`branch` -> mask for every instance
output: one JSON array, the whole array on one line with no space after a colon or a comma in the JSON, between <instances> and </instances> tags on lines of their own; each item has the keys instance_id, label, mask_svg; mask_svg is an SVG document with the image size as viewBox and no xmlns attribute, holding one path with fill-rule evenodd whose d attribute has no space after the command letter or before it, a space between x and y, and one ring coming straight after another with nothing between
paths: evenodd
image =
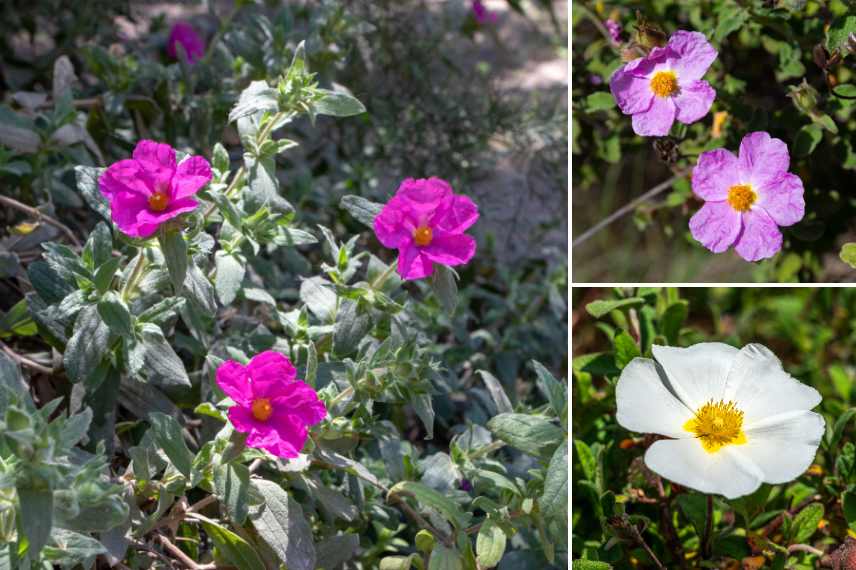
<instances>
[{"instance_id":1,"label":"branch","mask_svg":"<svg viewBox=\"0 0 856 570\"><path fill-rule=\"evenodd\" d=\"M216 568L216 564L208 564L202 565L198 564L164 536L158 534L157 538L167 550L189 568L192 570L207 570Z\"/></svg>"},{"instance_id":2,"label":"branch","mask_svg":"<svg viewBox=\"0 0 856 570\"><path fill-rule=\"evenodd\" d=\"M46 214L35 208L22 203L9 197L0 195L0 204L2 204L26 213L31 216L44 221L49 224L61 230L77 248L82 245L74 234L71 229L54 218Z\"/></svg>"},{"instance_id":3,"label":"branch","mask_svg":"<svg viewBox=\"0 0 856 570\"><path fill-rule=\"evenodd\" d=\"M28 367L45 374L54 374L54 369L46 367L28 358L17 353L2 341L0 341L0 347L8 356L21 365Z\"/></svg>"},{"instance_id":4,"label":"branch","mask_svg":"<svg viewBox=\"0 0 856 570\"><path fill-rule=\"evenodd\" d=\"M792 554L796 552L804 552L815 555L821 557L825 555L824 551L806 544L793 544L787 547L788 554Z\"/></svg>"}]
</instances>

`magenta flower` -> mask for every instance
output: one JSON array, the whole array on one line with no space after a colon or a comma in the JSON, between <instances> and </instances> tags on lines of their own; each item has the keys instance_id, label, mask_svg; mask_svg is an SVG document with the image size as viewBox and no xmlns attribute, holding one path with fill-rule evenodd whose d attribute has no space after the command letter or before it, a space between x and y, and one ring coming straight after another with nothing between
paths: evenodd
<instances>
[{"instance_id":1,"label":"magenta flower","mask_svg":"<svg viewBox=\"0 0 856 570\"><path fill-rule=\"evenodd\" d=\"M324 403L320 401L314 389L296 377L296 371L289 359L277 352L269 350L256 355L245 367L235 361L225 361L216 371L217 385L237 404L229 408L228 415L230 421L237 431L248 434L246 444L251 447L265 449L277 457L296 458L302 450L308 436L308 427L316 424L323 420L327 413Z\"/></svg>"},{"instance_id":2,"label":"magenta flower","mask_svg":"<svg viewBox=\"0 0 856 570\"><path fill-rule=\"evenodd\" d=\"M476 22L480 24L493 23L497 21L497 15L486 7L481 0L472 0L472 13Z\"/></svg>"},{"instance_id":3,"label":"magenta flower","mask_svg":"<svg viewBox=\"0 0 856 570\"><path fill-rule=\"evenodd\" d=\"M205 42L202 38L189 23L183 22L177 22L172 26L167 43L167 54L173 59L178 59L176 44L181 44L187 56L188 62L192 64L202 59L205 53Z\"/></svg>"},{"instance_id":4,"label":"magenta flower","mask_svg":"<svg viewBox=\"0 0 856 570\"><path fill-rule=\"evenodd\" d=\"M608 19L603 22L605 26L608 31L613 42L617 44L621 43L621 39L622 27L620 23L612 19Z\"/></svg>"},{"instance_id":5,"label":"magenta flower","mask_svg":"<svg viewBox=\"0 0 856 570\"><path fill-rule=\"evenodd\" d=\"M615 72L611 79L610 88L622 113L632 115L633 131L642 136L662 136L667 135L675 120L687 124L697 121L707 114L716 96L715 90L705 81L701 79L717 56L717 52L707 41L704 35L698 32L676 31L665 47L655 47L647 56L630 61Z\"/></svg>"},{"instance_id":6,"label":"magenta flower","mask_svg":"<svg viewBox=\"0 0 856 570\"><path fill-rule=\"evenodd\" d=\"M399 249L398 272L403 279L410 280L423 278L432 274L434 262L449 266L466 264L476 252L476 240L463 232L477 221L479 214L477 206L466 196L453 194L451 186L444 180L433 177L428 179L407 179L402 182L396 193L374 219L374 229L379 240L385 247Z\"/></svg>"},{"instance_id":7,"label":"magenta flower","mask_svg":"<svg viewBox=\"0 0 856 570\"><path fill-rule=\"evenodd\" d=\"M191 197L209 182L212 176L209 164L202 156L191 156L176 166L175 151L171 146L144 139L138 143L133 152L133 158L113 163L99 178L99 190L109 200L112 219L121 231L131 237L148 237L156 232L160 224L196 208L199 203Z\"/></svg>"},{"instance_id":8,"label":"magenta flower","mask_svg":"<svg viewBox=\"0 0 856 570\"><path fill-rule=\"evenodd\" d=\"M692 191L706 203L689 221L692 236L712 252L719 253L734 245L737 253L747 261L755 261L773 256L782 247L782 235L777 226L791 226L803 218L805 209L803 183L797 175L789 173L789 154L786 144L764 132L754 132L746 135L741 142L738 157L723 148L701 153L692 175Z\"/></svg>"}]
</instances>

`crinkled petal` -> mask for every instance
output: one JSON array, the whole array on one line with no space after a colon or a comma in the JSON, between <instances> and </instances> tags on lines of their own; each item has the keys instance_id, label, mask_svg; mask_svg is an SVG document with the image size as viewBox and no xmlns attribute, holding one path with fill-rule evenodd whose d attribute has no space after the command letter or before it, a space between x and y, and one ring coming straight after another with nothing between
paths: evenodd
<instances>
[{"instance_id":1,"label":"crinkled petal","mask_svg":"<svg viewBox=\"0 0 856 570\"><path fill-rule=\"evenodd\" d=\"M166 221L174 218L183 213L189 212L193 210L198 206L198 202L191 198L185 198L170 202L165 210L159 212L151 210L147 207L139 211L137 217L137 221L142 224L153 224L158 225Z\"/></svg>"},{"instance_id":2,"label":"crinkled petal","mask_svg":"<svg viewBox=\"0 0 856 570\"><path fill-rule=\"evenodd\" d=\"M694 416L693 412L670 391L663 382L653 359L634 358L623 370L616 386L617 420L620 425L631 431L642 433L654 433L670 437L679 438L691 437L691 434L685 431L682 426Z\"/></svg>"},{"instance_id":3,"label":"crinkled petal","mask_svg":"<svg viewBox=\"0 0 856 570\"><path fill-rule=\"evenodd\" d=\"M148 203L147 198L137 193L126 191L121 191L113 194L109 197L111 216L112 220L120 230L127 235L133 237L147 237L151 235L148 231L148 226L139 222L137 218L140 212L148 209Z\"/></svg>"},{"instance_id":4,"label":"crinkled petal","mask_svg":"<svg viewBox=\"0 0 856 570\"><path fill-rule=\"evenodd\" d=\"M725 252L739 238L741 227L741 219L739 213L732 208L728 203L724 202L706 202L702 207L689 221L689 226L692 236L709 250L715 253Z\"/></svg>"},{"instance_id":5,"label":"crinkled petal","mask_svg":"<svg viewBox=\"0 0 856 570\"><path fill-rule=\"evenodd\" d=\"M652 347L653 356L663 368L675 394L692 410L697 410L710 400L720 401L725 391L726 382L729 372L739 352L737 348L718 342L697 343L687 348L660 346L656 345Z\"/></svg>"},{"instance_id":6,"label":"crinkled petal","mask_svg":"<svg viewBox=\"0 0 856 570\"><path fill-rule=\"evenodd\" d=\"M269 436L270 440L275 440L275 444L267 449L279 457L288 458L292 458L297 457L304 446L308 435L308 431L306 427L299 418L288 414L279 414L275 413L268 422L275 437Z\"/></svg>"},{"instance_id":7,"label":"crinkled petal","mask_svg":"<svg viewBox=\"0 0 856 570\"><path fill-rule=\"evenodd\" d=\"M759 131L747 134L741 141L739 153L739 164L741 180L759 188L765 187L774 182L788 172L789 166L789 154L787 146L782 140L772 137L766 132Z\"/></svg>"},{"instance_id":8,"label":"crinkled petal","mask_svg":"<svg viewBox=\"0 0 856 570\"><path fill-rule=\"evenodd\" d=\"M452 195L446 202L445 207L439 210L435 214L430 222L431 226L438 227L446 232L453 233L461 233L473 225L479 218L478 206L468 197L463 195Z\"/></svg>"},{"instance_id":9,"label":"crinkled petal","mask_svg":"<svg viewBox=\"0 0 856 570\"><path fill-rule=\"evenodd\" d=\"M813 462L822 437L825 432L825 421L821 415L810 411L800 410L779 415L759 423L745 431L747 443L740 446L740 451L745 453L757 464L764 474L764 481L773 484L780 484L793 480L804 472Z\"/></svg>"},{"instance_id":10,"label":"crinkled petal","mask_svg":"<svg viewBox=\"0 0 856 570\"><path fill-rule=\"evenodd\" d=\"M275 398L285 391L287 386L296 380L296 369L288 358L278 352L272 350L268 350L254 356L247 365L247 371L252 381L252 390L254 398Z\"/></svg>"},{"instance_id":11,"label":"crinkled petal","mask_svg":"<svg viewBox=\"0 0 856 570\"><path fill-rule=\"evenodd\" d=\"M428 276L433 273L433 264L429 258L422 253L421 248L414 245L411 240L409 244L399 249L399 255L397 271L402 278L406 280L411 280L420 279Z\"/></svg>"},{"instance_id":12,"label":"crinkled petal","mask_svg":"<svg viewBox=\"0 0 856 570\"><path fill-rule=\"evenodd\" d=\"M809 410L820 403L821 397L817 390L796 380L784 370L778 358L767 348L759 344L748 344L739 351L727 379L724 399L734 401L739 409L744 412L744 428L752 428L754 422L762 421L778 414L798 410Z\"/></svg>"},{"instance_id":13,"label":"crinkled petal","mask_svg":"<svg viewBox=\"0 0 856 570\"><path fill-rule=\"evenodd\" d=\"M704 493L724 495L728 500L753 493L762 484L763 472L747 455L738 451L739 445L729 445L714 453L707 453L698 439L685 439L663 440L654 442L645 454L645 462L648 468L669 480Z\"/></svg>"},{"instance_id":14,"label":"crinkled petal","mask_svg":"<svg viewBox=\"0 0 856 570\"><path fill-rule=\"evenodd\" d=\"M203 156L193 156L186 159L178 165L172 179L171 187L172 193L174 199L186 198L195 194L207 184L212 179L212 173L208 162Z\"/></svg>"},{"instance_id":15,"label":"crinkled petal","mask_svg":"<svg viewBox=\"0 0 856 570\"><path fill-rule=\"evenodd\" d=\"M688 124L694 123L706 115L709 111L716 96L716 91L706 81L696 80L685 84L681 84L679 93L673 98L677 111L676 116L677 120L683 123Z\"/></svg>"},{"instance_id":16,"label":"crinkled petal","mask_svg":"<svg viewBox=\"0 0 856 570\"><path fill-rule=\"evenodd\" d=\"M670 62L681 80L697 80L702 78L717 56L717 52L702 33L679 30L673 33L670 38L667 47L678 55L676 59Z\"/></svg>"},{"instance_id":17,"label":"crinkled petal","mask_svg":"<svg viewBox=\"0 0 856 570\"><path fill-rule=\"evenodd\" d=\"M729 188L740 183L738 175L738 158L728 150L720 148L704 152L699 157L697 163L692 172L692 188L695 195L706 201L722 201L727 200Z\"/></svg>"},{"instance_id":18,"label":"crinkled petal","mask_svg":"<svg viewBox=\"0 0 856 570\"><path fill-rule=\"evenodd\" d=\"M412 240L412 236L416 226L411 217L407 215L406 206L400 199L393 197L383 208L374 220L374 228L377 239L387 248L400 248Z\"/></svg>"},{"instance_id":19,"label":"crinkled petal","mask_svg":"<svg viewBox=\"0 0 856 570\"><path fill-rule=\"evenodd\" d=\"M676 116L676 108L674 102L671 97L655 97L649 109L643 112L632 115L632 124L634 132L641 136L663 136L667 135L671 128Z\"/></svg>"},{"instance_id":20,"label":"crinkled petal","mask_svg":"<svg viewBox=\"0 0 856 570\"><path fill-rule=\"evenodd\" d=\"M442 234L438 232L433 238L430 244L421 248L422 254L431 261L451 266L464 264L470 261L474 255L476 250L476 241L472 236L465 234Z\"/></svg>"},{"instance_id":21,"label":"crinkled petal","mask_svg":"<svg viewBox=\"0 0 856 570\"><path fill-rule=\"evenodd\" d=\"M452 195L452 188L446 181L436 177L425 179L415 179L409 178L403 181L397 191L396 196L403 201L405 205L422 215L429 215L448 197Z\"/></svg>"},{"instance_id":22,"label":"crinkled petal","mask_svg":"<svg viewBox=\"0 0 856 570\"><path fill-rule=\"evenodd\" d=\"M802 180L796 174L786 173L774 182L769 182L765 185L756 189L758 197L757 205L765 210L778 226L790 226L800 221L803 217L805 212L804 190Z\"/></svg>"},{"instance_id":23,"label":"crinkled petal","mask_svg":"<svg viewBox=\"0 0 856 570\"><path fill-rule=\"evenodd\" d=\"M631 115L649 110L655 96L650 86L650 77L641 77L631 72L625 70L626 66L616 71L610 80L610 89L619 108L623 113Z\"/></svg>"},{"instance_id":24,"label":"crinkled petal","mask_svg":"<svg viewBox=\"0 0 856 570\"><path fill-rule=\"evenodd\" d=\"M248 434L268 431L266 428L266 424L255 419L249 406L236 405L229 408L227 413L230 422L237 431Z\"/></svg>"},{"instance_id":25,"label":"crinkled petal","mask_svg":"<svg viewBox=\"0 0 856 570\"><path fill-rule=\"evenodd\" d=\"M303 381L294 381L285 386L272 401L275 411L285 413L297 417L306 425L315 425L326 417L327 411L323 402L319 399L316 391Z\"/></svg>"},{"instance_id":26,"label":"crinkled petal","mask_svg":"<svg viewBox=\"0 0 856 570\"><path fill-rule=\"evenodd\" d=\"M108 167L99 179L99 188L102 194L109 199L112 195L123 192L136 194L146 197L150 196L154 191L149 177L145 175L139 162L132 159L127 159L116 162Z\"/></svg>"},{"instance_id":27,"label":"crinkled petal","mask_svg":"<svg viewBox=\"0 0 856 570\"><path fill-rule=\"evenodd\" d=\"M216 372L216 383L225 394L239 405L250 405L252 400L252 393L245 367L236 361L229 360L222 363L218 368Z\"/></svg>"},{"instance_id":28,"label":"crinkled petal","mask_svg":"<svg viewBox=\"0 0 856 570\"><path fill-rule=\"evenodd\" d=\"M136 146L133 152L133 159L140 163L141 170L149 180L150 187L156 189L161 187L168 188L169 183L176 169L176 162L175 151L170 145L149 140L142 140Z\"/></svg>"},{"instance_id":29,"label":"crinkled petal","mask_svg":"<svg viewBox=\"0 0 856 570\"><path fill-rule=\"evenodd\" d=\"M768 214L762 208L755 208L742 214L743 224L743 229L736 242L735 249L739 255L748 261L756 261L772 257L782 248L782 235L776 224Z\"/></svg>"}]
</instances>

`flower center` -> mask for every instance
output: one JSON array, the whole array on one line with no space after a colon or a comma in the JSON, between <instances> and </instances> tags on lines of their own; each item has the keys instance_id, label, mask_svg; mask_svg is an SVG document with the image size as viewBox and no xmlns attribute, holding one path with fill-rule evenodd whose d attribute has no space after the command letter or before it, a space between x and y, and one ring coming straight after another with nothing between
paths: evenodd
<instances>
[{"instance_id":1,"label":"flower center","mask_svg":"<svg viewBox=\"0 0 856 570\"><path fill-rule=\"evenodd\" d=\"M695 416L684 424L684 429L695 434L700 439L704 449L709 453L713 453L725 446L731 444L737 445L746 443L746 437L742 429L744 413L738 409L733 401L726 402L722 400L716 402L712 399L696 411Z\"/></svg>"},{"instance_id":2,"label":"flower center","mask_svg":"<svg viewBox=\"0 0 856 570\"><path fill-rule=\"evenodd\" d=\"M678 91L677 75L672 71L660 71L655 74L651 80L650 86L655 95L662 97L667 97L672 95Z\"/></svg>"},{"instance_id":3,"label":"flower center","mask_svg":"<svg viewBox=\"0 0 856 570\"><path fill-rule=\"evenodd\" d=\"M433 238L433 232L431 228L423 225L419 227L415 230L413 235L415 243L419 246L426 246L430 244Z\"/></svg>"},{"instance_id":4,"label":"flower center","mask_svg":"<svg viewBox=\"0 0 856 570\"><path fill-rule=\"evenodd\" d=\"M742 212L748 211L758 198L751 185L745 184L739 184L731 187L728 192L727 202L737 211Z\"/></svg>"},{"instance_id":5,"label":"flower center","mask_svg":"<svg viewBox=\"0 0 856 570\"><path fill-rule=\"evenodd\" d=\"M157 212L164 211L167 207L169 203L169 196L164 192L157 192L148 197L148 201L149 207L153 210Z\"/></svg>"},{"instance_id":6,"label":"flower center","mask_svg":"<svg viewBox=\"0 0 856 570\"><path fill-rule=\"evenodd\" d=\"M269 399L265 398L261 398L253 401L252 406L252 414L255 419L262 422L268 421L273 412L273 407Z\"/></svg>"}]
</instances>

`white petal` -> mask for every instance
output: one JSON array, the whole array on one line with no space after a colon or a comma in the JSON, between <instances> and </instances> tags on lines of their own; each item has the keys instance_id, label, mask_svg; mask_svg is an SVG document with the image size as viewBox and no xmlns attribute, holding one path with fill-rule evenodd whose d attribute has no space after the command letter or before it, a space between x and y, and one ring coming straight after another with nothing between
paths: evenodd
<instances>
[{"instance_id":1,"label":"white petal","mask_svg":"<svg viewBox=\"0 0 856 570\"><path fill-rule=\"evenodd\" d=\"M734 400L739 409L744 412L744 425L748 427L755 422L771 416L794 410L809 410L820 403L821 397L817 390L796 380L784 371L780 361L769 349L759 344L749 344L742 348L736 358L726 383L725 400Z\"/></svg>"},{"instance_id":2,"label":"white petal","mask_svg":"<svg viewBox=\"0 0 856 570\"><path fill-rule=\"evenodd\" d=\"M775 484L791 481L803 473L814 460L817 449L825 430L825 421L821 415L810 411L794 411L772 417L755 423L752 427L745 430L747 444L737 446L739 453L745 453L763 472L765 482Z\"/></svg>"},{"instance_id":3,"label":"white petal","mask_svg":"<svg viewBox=\"0 0 856 570\"><path fill-rule=\"evenodd\" d=\"M642 433L654 433L677 438L693 436L683 429L683 425L693 417L693 412L677 399L664 385L657 370L655 362L650 359L634 358L623 370L616 386L617 416L618 423L629 430Z\"/></svg>"},{"instance_id":4,"label":"white petal","mask_svg":"<svg viewBox=\"0 0 856 570\"><path fill-rule=\"evenodd\" d=\"M666 372L673 389L680 399L695 411L711 399L718 401L723 395L726 379L738 352L737 348L721 343L699 343L687 348L653 346L653 355Z\"/></svg>"},{"instance_id":5,"label":"white petal","mask_svg":"<svg viewBox=\"0 0 856 570\"><path fill-rule=\"evenodd\" d=\"M684 486L706 493L722 495L730 499L753 493L761 485L763 472L750 460L745 455L734 453L735 449L742 446L727 446L714 453L709 453L704 450L700 441L696 439L681 439L679 440L660 440L651 445L645 455L645 463L649 468L663 477Z\"/></svg>"}]
</instances>

